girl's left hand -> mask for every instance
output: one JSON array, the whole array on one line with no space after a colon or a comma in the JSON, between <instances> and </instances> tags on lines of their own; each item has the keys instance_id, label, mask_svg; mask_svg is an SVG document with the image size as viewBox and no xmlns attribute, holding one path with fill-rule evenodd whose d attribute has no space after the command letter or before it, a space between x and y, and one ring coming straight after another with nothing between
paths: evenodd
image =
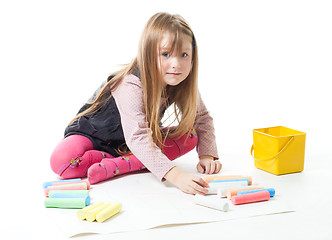
<instances>
[{"instance_id":1,"label":"girl's left hand","mask_svg":"<svg viewBox=\"0 0 332 240\"><path fill-rule=\"evenodd\" d=\"M197 163L197 169L199 173L206 174L210 174L219 173L222 167L222 165L218 160L214 160L209 158L202 158L199 161L198 165Z\"/></svg>"}]
</instances>

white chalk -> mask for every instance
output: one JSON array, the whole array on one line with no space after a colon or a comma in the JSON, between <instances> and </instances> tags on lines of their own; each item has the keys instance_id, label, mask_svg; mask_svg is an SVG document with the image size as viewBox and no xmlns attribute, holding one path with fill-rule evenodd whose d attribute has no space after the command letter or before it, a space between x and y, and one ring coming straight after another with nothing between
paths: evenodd
<instances>
[{"instance_id":1,"label":"white chalk","mask_svg":"<svg viewBox=\"0 0 332 240\"><path fill-rule=\"evenodd\" d=\"M214 209L221 211L226 212L229 210L229 205L228 200L223 200L216 196L205 196L198 194L197 193L194 197L194 202L199 205Z\"/></svg>"},{"instance_id":2,"label":"white chalk","mask_svg":"<svg viewBox=\"0 0 332 240\"><path fill-rule=\"evenodd\" d=\"M210 182L209 185L208 192L207 194L209 195L214 194L218 194L218 188L219 190L220 197L226 197L226 191L229 190L243 187L248 186L248 185L247 181L236 181L234 182Z\"/></svg>"}]
</instances>

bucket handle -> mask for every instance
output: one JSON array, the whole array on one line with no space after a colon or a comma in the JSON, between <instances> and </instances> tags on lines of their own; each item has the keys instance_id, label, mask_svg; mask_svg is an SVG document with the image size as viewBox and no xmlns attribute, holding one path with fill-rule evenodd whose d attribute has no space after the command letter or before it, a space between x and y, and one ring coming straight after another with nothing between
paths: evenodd
<instances>
[{"instance_id":1,"label":"bucket handle","mask_svg":"<svg viewBox=\"0 0 332 240\"><path fill-rule=\"evenodd\" d=\"M294 137L293 135L290 139L285 145L278 153L271 157L264 159L259 159L255 158L254 153L253 155L254 149L254 144L252 145L251 150L251 154L254 159L254 160L259 161L268 161L272 160L276 158L280 155L287 149L290 144L290 143L294 141Z\"/></svg>"}]
</instances>

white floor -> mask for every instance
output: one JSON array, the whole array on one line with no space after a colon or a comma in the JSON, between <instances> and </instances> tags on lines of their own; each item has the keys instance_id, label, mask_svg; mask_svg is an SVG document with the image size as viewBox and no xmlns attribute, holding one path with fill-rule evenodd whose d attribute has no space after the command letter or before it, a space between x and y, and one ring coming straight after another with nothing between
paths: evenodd
<instances>
[{"instance_id":1,"label":"white floor","mask_svg":"<svg viewBox=\"0 0 332 240\"><path fill-rule=\"evenodd\" d=\"M223 175L229 173L250 174L253 178L253 182L262 185L274 186L278 194L287 199L290 205L295 206L296 212L275 214L216 222L167 226L162 226L151 229L139 231L108 234L83 234L73 237L73 239L131 239L135 237L141 237L147 239L166 239L173 236L187 236L193 239L200 239L204 237L226 237L230 239L238 239L242 238L251 239L259 239L267 236L271 239L289 239L293 238L306 239L332 239L332 208L329 201L332 195L328 190L332 183L330 176L331 163L325 156L307 156L305 170L301 173L279 176L273 175L254 168L250 158L239 155L235 158L224 161ZM46 214L43 205L43 197L42 182L56 179L46 170L44 175L38 178L24 178L27 180L14 184L15 188L9 183L3 182L2 193L7 192L11 194L2 194L2 202L1 235L6 236L12 236L8 239L37 239L41 238L56 239L67 239L54 222ZM142 221L150 216L142 216ZM183 164L179 163L180 167L187 168ZM235 167L240 164L240 167Z\"/></svg>"}]
</instances>

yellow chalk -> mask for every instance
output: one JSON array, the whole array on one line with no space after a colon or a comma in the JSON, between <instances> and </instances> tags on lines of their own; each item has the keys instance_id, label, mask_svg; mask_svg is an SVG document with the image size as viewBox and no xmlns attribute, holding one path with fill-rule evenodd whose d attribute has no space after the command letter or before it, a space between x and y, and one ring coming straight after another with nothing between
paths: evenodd
<instances>
[{"instance_id":1,"label":"yellow chalk","mask_svg":"<svg viewBox=\"0 0 332 240\"><path fill-rule=\"evenodd\" d=\"M77 211L77 217L81 220L87 219L86 218L86 214L87 212L92 210L93 209L98 207L104 204L103 202L98 202L96 203L95 203L91 205Z\"/></svg>"},{"instance_id":2,"label":"yellow chalk","mask_svg":"<svg viewBox=\"0 0 332 240\"><path fill-rule=\"evenodd\" d=\"M116 214L120 212L122 208L122 204L117 202L112 204L100 212L96 215L96 220L99 222L103 222Z\"/></svg>"},{"instance_id":3,"label":"yellow chalk","mask_svg":"<svg viewBox=\"0 0 332 240\"><path fill-rule=\"evenodd\" d=\"M86 212L86 220L90 221L88 222L94 222L92 221L96 220L96 215L103 210L111 205L110 203L103 203L103 204Z\"/></svg>"}]
</instances>

